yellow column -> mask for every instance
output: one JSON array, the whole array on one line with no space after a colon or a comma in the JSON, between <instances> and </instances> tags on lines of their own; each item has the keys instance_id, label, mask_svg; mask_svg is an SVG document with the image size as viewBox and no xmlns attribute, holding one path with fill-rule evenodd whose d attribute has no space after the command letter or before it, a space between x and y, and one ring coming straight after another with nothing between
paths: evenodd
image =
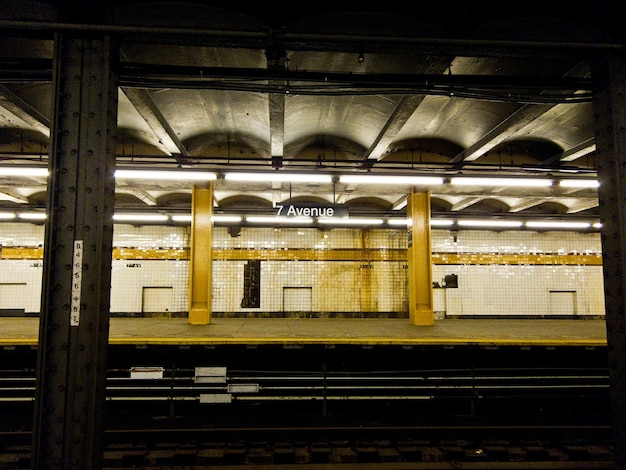
<instances>
[{"instance_id":1,"label":"yellow column","mask_svg":"<svg viewBox=\"0 0 626 470\"><path fill-rule=\"evenodd\" d=\"M190 251L189 312L189 324L209 324L211 320L212 288L212 239L213 225L212 221L213 207L213 187L211 181L204 185L194 185L192 191L192 213Z\"/></svg>"},{"instance_id":2,"label":"yellow column","mask_svg":"<svg viewBox=\"0 0 626 470\"><path fill-rule=\"evenodd\" d=\"M432 247L430 225L430 192L413 192L409 196L407 204L408 234L408 256L409 320L412 325L434 325L432 286Z\"/></svg>"}]
</instances>

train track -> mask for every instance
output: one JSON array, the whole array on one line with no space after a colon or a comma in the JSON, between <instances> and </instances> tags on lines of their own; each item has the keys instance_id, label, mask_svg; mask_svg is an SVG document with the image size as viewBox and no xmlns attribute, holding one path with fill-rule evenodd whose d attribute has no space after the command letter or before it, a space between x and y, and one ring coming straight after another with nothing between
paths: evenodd
<instances>
[{"instance_id":1,"label":"train track","mask_svg":"<svg viewBox=\"0 0 626 470\"><path fill-rule=\"evenodd\" d=\"M340 354L324 349L305 351L266 350L262 353L233 349L214 351L169 348L153 351L136 350L113 357L107 377L104 468L221 468L276 466L308 469L331 464L378 468L489 468L526 469L613 468L613 455L609 377L603 351L580 349L526 351L521 349L471 350L466 354L440 349L419 351L347 349ZM10 356L0 374L0 469L29 469L32 414L36 391L33 353ZM416 364L428 365L422 368L406 367ZM223 365L211 365L217 357Z\"/></svg>"},{"instance_id":2,"label":"train track","mask_svg":"<svg viewBox=\"0 0 626 470\"><path fill-rule=\"evenodd\" d=\"M610 429L600 426L591 427L543 426L496 426L368 427L330 426L310 428L180 428L170 427L106 430L103 469L161 469L230 468L305 468L310 470L336 464L344 468L481 469L497 468L516 469L590 469L613 468L613 448L610 438ZM3 445L0 454L0 468L16 470L29 468L30 456L29 433L9 434L1 433Z\"/></svg>"}]
</instances>

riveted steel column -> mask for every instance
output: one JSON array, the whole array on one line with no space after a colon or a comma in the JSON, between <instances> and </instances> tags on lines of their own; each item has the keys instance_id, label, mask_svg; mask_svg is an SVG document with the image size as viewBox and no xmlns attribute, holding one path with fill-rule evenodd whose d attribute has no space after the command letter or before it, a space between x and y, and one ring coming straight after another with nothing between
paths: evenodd
<instances>
[{"instance_id":1,"label":"riveted steel column","mask_svg":"<svg viewBox=\"0 0 626 470\"><path fill-rule=\"evenodd\" d=\"M189 324L207 324L211 323L212 303L212 243L213 225L212 221L213 207L213 188L212 181L203 186L194 185L192 192L192 210L190 267L189 298Z\"/></svg>"},{"instance_id":2,"label":"riveted steel column","mask_svg":"<svg viewBox=\"0 0 626 470\"><path fill-rule=\"evenodd\" d=\"M601 232L603 264L606 319L612 403L615 432L615 441L616 469L626 469L626 275L626 71L626 61L624 57L607 57L595 63L593 68L596 157L598 178L600 185L598 192L599 200L599 209L602 226Z\"/></svg>"},{"instance_id":3,"label":"riveted steel column","mask_svg":"<svg viewBox=\"0 0 626 470\"><path fill-rule=\"evenodd\" d=\"M114 196L115 140L117 121L117 77L111 66L116 55L108 38L82 38L60 35L55 38L53 86L53 126L47 195L48 220L45 231L43 283L39 341L32 463L33 469L99 469L102 464L103 412L105 403L106 357L108 344Z\"/></svg>"},{"instance_id":4,"label":"riveted steel column","mask_svg":"<svg viewBox=\"0 0 626 470\"><path fill-rule=\"evenodd\" d=\"M432 286L432 247L430 225L430 192L412 192L408 197L407 205L408 231L408 275L409 319L411 324L418 325L433 325L434 321Z\"/></svg>"}]
</instances>

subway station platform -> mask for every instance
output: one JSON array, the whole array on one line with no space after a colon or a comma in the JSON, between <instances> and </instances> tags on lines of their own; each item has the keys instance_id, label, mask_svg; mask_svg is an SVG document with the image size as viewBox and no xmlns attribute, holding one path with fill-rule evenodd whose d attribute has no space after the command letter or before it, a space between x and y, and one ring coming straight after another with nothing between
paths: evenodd
<instances>
[{"instance_id":1,"label":"subway station platform","mask_svg":"<svg viewBox=\"0 0 626 470\"><path fill-rule=\"evenodd\" d=\"M294 344L433 345L466 345L575 346L607 346L606 325L604 319L495 319L488 318L474 319L450 319L436 320L433 326L412 326L407 319L287 319L217 318L207 325L191 325L186 318L110 318L110 345L165 345ZM39 322L37 317L0 317L0 346L37 345Z\"/></svg>"}]
</instances>

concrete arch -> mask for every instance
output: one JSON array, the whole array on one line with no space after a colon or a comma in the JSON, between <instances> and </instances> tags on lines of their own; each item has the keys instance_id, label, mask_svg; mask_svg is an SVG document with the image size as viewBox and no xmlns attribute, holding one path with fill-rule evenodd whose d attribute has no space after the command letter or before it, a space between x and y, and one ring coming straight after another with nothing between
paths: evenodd
<instances>
[{"instance_id":1,"label":"concrete arch","mask_svg":"<svg viewBox=\"0 0 626 470\"><path fill-rule=\"evenodd\" d=\"M214 157L238 159L239 158L267 158L271 157L268 143L251 135L233 134L206 133L204 134L199 134L187 139L183 142L185 146L189 151L192 156L203 157Z\"/></svg>"},{"instance_id":2,"label":"concrete arch","mask_svg":"<svg viewBox=\"0 0 626 470\"><path fill-rule=\"evenodd\" d=\"M241 195L237 195L224 198L218 202L218 208L225 209L232 211L242 210L243 211L272 209L272 201L259 196Z\"/></svg>"},{"instance_id":3,"label":"concrete arch","mask_svg":"<svg viewBox=\"0 0 626 470\"><path fill-rule=\"evenodd\" d=\"M506 213L509 211L509 205L502 200L495 198L487 198L479 201L458 212L462 214L465 213L485 213L489 214Z\"/></svg>"},{"instance_id":4,"label":"concrete arch","mask_svg":"<svg viewBox=\"0 0 626 470\"><path fill-rule=\"evenodd\" d=\"M516 166L527 164L538 164L543 161L561 153L562 149L559 145L554 142L543 139L515 139L506 141L496 147L482 156L480 160L481 163L492 163L507 166L507 165Z\"/></svg>"},{"instance_id":5,"label":"concrete arch","mask_svg":"<svg viewBox=\"0 0 626 470\"><path fill-rule=\"evenodd\" d=\"M389 148L386 154L382 157L381 162L386 163L413 163L417 165L423 162L431 163L436 162L447 163L464 149L456 143L445 139L429 137L417 138L407 139L393 143Z\"/></svg>"},{"instance_id":6,"label":"concrete arch","mask_svg":"<svg viewBox=\"0 0 626 470\"><path fill-rule=\"evenodd\" d=\"M442 198L435 197L431 196L430 198L431 208L431 213L444 212L449 212L452 207L452 203Z\"/></svg>"},{"instance_id":7,"label":"concrete arch","mask_svg":"<svg viewBox=\"0 0 626 470\"><path fill-rule=\"evenodd\" d=\"M313 161L317 161L321 164L331 164L335 162L356 162L360 160L366 149L361 145L354 141L347 138L335 135L311 135L285 146L285 158L288 159Z\"/></svg>"},{"instance_id":8,"label":"concrete arch","mask_svg":"<svg viewBox=\"0 0 626 470\"><path fill-rule=\"evenodd\" d=\"M372 197L356 197L351 199L347 200L345 204L349 207L349 210L363 211L374 210L380 211L381 210L391 210L391 204L386 200L382 198Z\"/></svg>"}]
</instances>

